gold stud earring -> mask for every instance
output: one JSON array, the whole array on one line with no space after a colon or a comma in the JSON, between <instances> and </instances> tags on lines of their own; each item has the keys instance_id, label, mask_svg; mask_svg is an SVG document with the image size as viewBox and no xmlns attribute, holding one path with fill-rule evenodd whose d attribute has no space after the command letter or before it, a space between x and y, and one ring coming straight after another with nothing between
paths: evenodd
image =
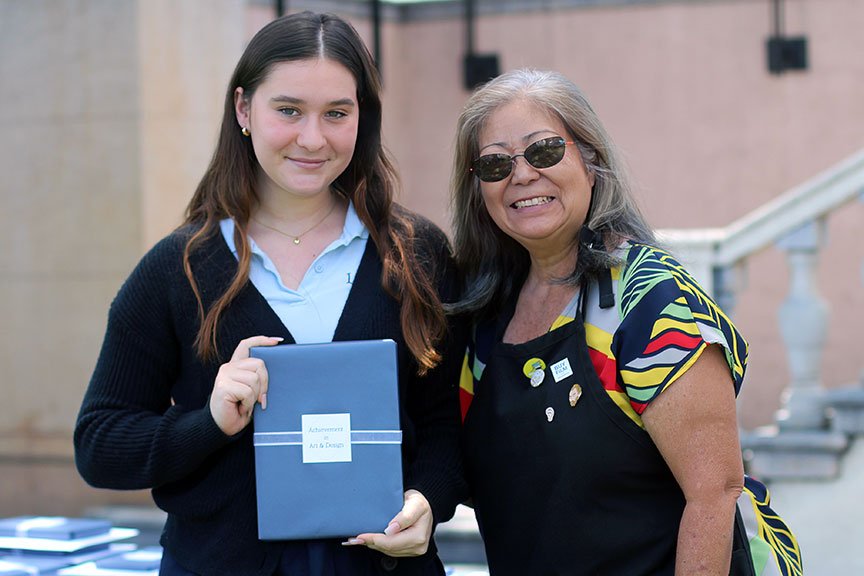
<instances>
[{"instance_id":1,"label":"gold stud earring","mask_svg":"<svg viewBox=\"0 0 864 576\"><path fill-rule=\"evenodd\" d=\"M247 137L250 136L250 133L247 127L243 126L241 129L241 133L245 136Z\"/></svg>"}]
</instances>

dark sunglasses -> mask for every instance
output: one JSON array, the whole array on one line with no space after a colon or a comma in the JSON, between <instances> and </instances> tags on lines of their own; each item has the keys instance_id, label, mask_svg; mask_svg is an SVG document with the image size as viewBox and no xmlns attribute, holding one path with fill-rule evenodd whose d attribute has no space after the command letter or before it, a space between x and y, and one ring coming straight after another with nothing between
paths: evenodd
<instances>
[{"instance_id":1,"label":"dark sunglasses","mask_svg":"<svg viewBox=\"0 0 864 576\"><path fill-rule=\"evenodd\" d=\"M531 144L520 154L510 155L502 153L483 155L473 161L470 171L482 181L487 182L496 182L507 178L511 173L515 159L521 156L532 166L537 169L547 168L555 165L563 159L566 146L575 142L571 141L566 141L561 137L556 137L543 138Z\"/></svg>"}]
</instances>

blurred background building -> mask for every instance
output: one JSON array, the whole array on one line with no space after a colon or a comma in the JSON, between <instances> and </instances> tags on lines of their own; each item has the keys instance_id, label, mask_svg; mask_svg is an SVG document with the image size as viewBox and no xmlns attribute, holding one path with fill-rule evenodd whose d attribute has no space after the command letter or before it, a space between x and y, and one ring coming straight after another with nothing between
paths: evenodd
<instances>
[{"instance_id":1,"label":"blurred background building","mask_svg":"<svg viewBox=\"0 0 864 576\"><path fill-rule=\"evenodd\" d=\"M309 0L0 0L0 381L0 514L77 514L104 505L150 505L148 492L106 492L87 487L75 472L70 438L79 405L97 356L111 299L142 253L180 222L183 210L212 153L229 75L247 40L278 13L307 9L335 12L352 20L378 58L384 80L385 140L402 174L401 202L449 229L447 201L455 120L473 85L501 71L524 66L558 69L583 87L630 165L646 216L731 314L751 344L750 367L738 405L749 466L768 480L842 478L844 456L861 430L861 334L864 317L864 218L864 0L443 0L439 1Z\"/></svg>"}]
</instances>

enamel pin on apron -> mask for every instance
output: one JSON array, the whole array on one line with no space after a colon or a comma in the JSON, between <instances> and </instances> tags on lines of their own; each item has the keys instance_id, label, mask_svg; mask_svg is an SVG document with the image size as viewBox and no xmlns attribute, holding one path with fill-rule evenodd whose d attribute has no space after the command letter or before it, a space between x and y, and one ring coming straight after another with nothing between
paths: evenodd
<instances>
[{"instance_id":1,"label":"enamel pin on apron","mask_svg":"<svg viewBox=\"0 0 864 576\"><path fill-rule=\"evenodd\" d=\"M532 387L537 387L542 384L545 378L546 363L541 359L535 357L528 360L523 366L523 372L525 376L529 378Z\"/></svg>"},{"instance_id":2,"label":"enamel pin on apron","mask_svg":"<svg viewBox=\"0 0 864 576\"><path fill-rule=\"evenodd\" d=\"M573 371L569 362L569 358L565 358L551 365L550 370L556 383L561 381L573 375Z\"/></svg>"},{"instance_id":3,"label":"enamel pin on apron","mask_svg":"<svg viewBox=\"0 0 864 576\"><path fill-rule=\"evenodd\" d=\"M553 420L555 414L555 410L551 407L547 407L545 411L546 417L547 417L547 421L551 423Z\"/></svg>"},{"instance_id":4,"label":"enamel pin on apron","mask_svg":"<svg viewBox=\"0 0 864 576\"><path fill-rule=\"evenodd\" d=\"M571 388L568 395L568 400L571 407L575 407L580 398L582 394L582 387L578 384L574 384Z\"/></svg>"}]
</instances>

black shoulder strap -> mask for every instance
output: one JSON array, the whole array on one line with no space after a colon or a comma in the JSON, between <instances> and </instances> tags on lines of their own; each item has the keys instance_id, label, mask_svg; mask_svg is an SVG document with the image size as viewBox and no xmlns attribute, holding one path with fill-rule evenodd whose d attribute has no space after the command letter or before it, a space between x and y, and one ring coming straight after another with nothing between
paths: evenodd
<instances>
[{"instance_id":1,"label":"black shoulder strap","mask_svg":"<svg viewBox=\"0 0 864 576\"><path fill-rule=\"evenodd\" d=\"M613 307L615 302L614 294L612 284L611 270L607 268L598 275L599 293L599 302L600 308L605 309Z\"/></svg>"},{"instance_id":2,"label":"black shoulder strap","mask_svg":"<svg viewBox=\"0 0 864 576\"><path fill-rule=\"evenodd\" d=\"M736 504L733 533L732 553L729 576L756 576L751 553L749 542L746 531L740 511Z\"/></svg>"},{"instance_id":3,"label":"black shoulder strap","mask_svg":"<svg viewBox=\"0 0 864 576\"><path fill-rule=\"evenodd\" d=\"M611 308L614 304L614 294L612 286L611 270L607 268L597 275L599 287L599 302L600 308L604 309ZM590 228L586 225L581 226L579 237L580 244L590 249L597 245L602 244L604 238L602 234ZM584 291L584 281L583 283L583 293Z\"/></svg>"}]
</instances>

